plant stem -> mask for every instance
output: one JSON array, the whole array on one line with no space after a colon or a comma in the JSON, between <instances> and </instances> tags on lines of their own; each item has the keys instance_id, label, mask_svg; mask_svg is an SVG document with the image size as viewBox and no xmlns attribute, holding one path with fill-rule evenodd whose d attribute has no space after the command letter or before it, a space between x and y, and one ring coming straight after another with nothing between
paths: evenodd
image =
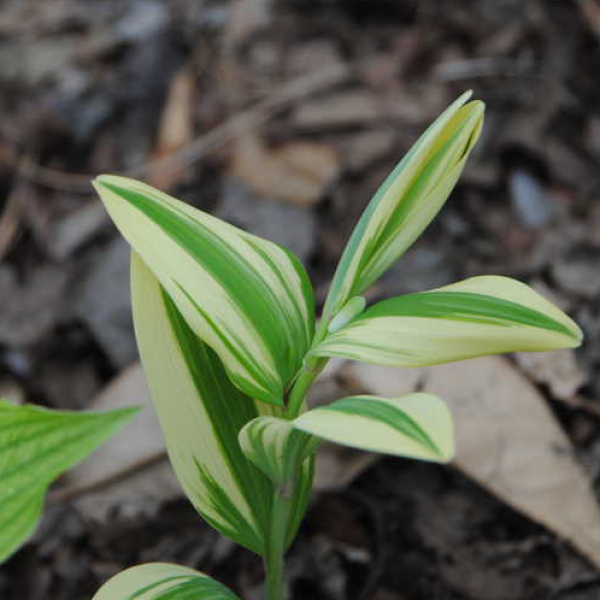
<instances>
[{"instance_id":1,"label":"plant stem","mask_svg":"<svg viewBox=\"0 0 600 600\"><path fill-rule=\"evenodd\" d=\"M275 488L272 510L270 534L264 559L266 575L266 600L284 600L284 559L290 515L297 486L299 473L294 473L290 481ZM286 408L282 416L290 420L295 418L300 413L307 393L316 378L327 362L326 358L313 358L305 367L295 381L289 394ZM316 333L313 345L318 343L326 334L326 323L322 323Z\"/></svg>"},{"instance_id":2,"label":"plant stem","mask_svg":"<svg viewBox=\"0 0 600 600\"><path fill-rule=\"evenodd\" d=\"M303 370L297 379L289 395L288 402L283 416L287 419L293 419L299 414L306 395L318 373L319 373L320 369L312 369L310 370Z\"/></svg>"},{"instance_id":3,"label":"plant stem","mask_svg":"<svg viewBox=\"0 0 600 600\"><path fill-rule=\"evenodd\" d=\"M266 577L266 600L284 600L284 559L290 515L297 486L299 472L293 474L289 481L275 488L272 509L270 534L267 547L267 552L264 558ZM293 419L300 413L305 397L313 382L326 363L327 359L316 359L308 367L303 370L296 380L290 392L287 405L283 417L287 419Z\"/></svg>"},{"instance_id":4,"label":"plant stem","mask_svg":"<svg viewBox=\"0 0 600 600\"><path fill-rule=\"evenodd\" d=\"M287 489L283 486L278 486L275 491L272 512L270 537L265 558L266 582L266 600L284 600L284 556L288 524L293 497L294 489Z\"/></svg>"}]
</instances>

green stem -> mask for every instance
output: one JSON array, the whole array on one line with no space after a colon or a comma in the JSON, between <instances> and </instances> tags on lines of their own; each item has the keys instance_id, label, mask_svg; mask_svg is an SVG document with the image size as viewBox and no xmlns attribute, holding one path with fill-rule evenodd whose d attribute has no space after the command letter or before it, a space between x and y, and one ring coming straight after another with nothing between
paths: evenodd
<instances>
[{"instance_id":1,"label":"green stem","mask_svg":"<svg viewBox=\"0 0 600 600\"><path fill-rule=\"evenodd\" d=\"M296 380L289 394L286 408L284 412L283 417L290 420L298 416L307 393L315 379L325 366L328 360L327 358L313 357L307 361L303 370ZM321 321L314 337L312 347L317 346L327 334L327 322Z\"/></svg>"},{"instance_id":2,"label":"green stem","mask_svg":"<svg viewBox=\"0 0 600 600\"><path fill-rule=\"evenodd\" d=\"M299 473L295 473L288 484L278 486L275 490L272 509L270 535L264 560L266 575L266 600L284 600L284 556L286 548L286 541L294 495L297 491L297 485ZM314 358L307 362L305 367L295 381L289 394L286 408L282 416L290 420L295 418L300 413L307 393L315 379L326 364L328 359L324 358ZM327 324L322 321L314 337L313 346L317 345L325 336L327 331Z\"/></svg>"},{"instance_id":3,"label":"green stem","mask_svg":"<svg viewBox=\"0 0 600 600\"><path fill-rule=\"evenodd\" d=\"M284 600L284 556L288 525L293 499L294 489L286 489L281 485L275 491L272 513L270 537L265 558L266 582L266 600Z\"/></svg>"},{"instance_id":4,"label":"green stem","mask_svg":"<svg viewBox=\"0 0 600 600\"><path fill-rule=\"evenodd\" d=\"M289 395L287 405L283 417L290 420L298 416L307 393L316 377L321 369L314 368L309 370L303 370L297 379Z\"/></svg>"}]
</instances>

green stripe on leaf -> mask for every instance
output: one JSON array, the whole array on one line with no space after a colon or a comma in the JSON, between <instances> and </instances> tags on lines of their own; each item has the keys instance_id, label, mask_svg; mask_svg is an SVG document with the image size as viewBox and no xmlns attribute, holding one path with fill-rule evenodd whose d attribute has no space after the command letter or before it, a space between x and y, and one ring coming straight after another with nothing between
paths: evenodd
<instances>
[{"instance_id":1,"label":"green stripe on leaf","mask_svg":"<svg viewBox=\"0 0 600 600\"><path fill-rule=\"evenodd\" d=\"M430 394L416 393L392 399L387 399L371 396L357 396L345 398L307 412L293 420L294 428L322 439L365 450L438 462L446 462L452 458L454 451L452 419L446 405L438 398Z\"/></svg>"},{"instance_id":2,"label":"green stripe on leaf","mask_svg":"<svg viewBox=\"0 0 600 600\"><path fill-rule=\"evenodd\" d=\"M414 440L435 454L441 457L442 453L435 443L419 424L405 412L386 402L380 401L372 397L362 397L358 396L341 399L327 407L328 410L364 418L375 422L384 423L401 434Z\"/></svg>"},{"instance_id":3,"label":"green stripe on leaf","mask_svg":"<svg viewBox=\"0 0 600 600\"><path fill-rule=\"evenodd\" d=\"M225 586L204 574L189 568L177 565L164 563L150 563L126 569L118 574L105 583L95 595L93 600L239 600L238 596Z\"/></svg>"},{"instance_id":4,"label":"green stripe on leaf","mask_svg":"<svg viewBox=\"0 0 600 600\"><path fill-rule=\"evenodd\" d=\"M407 316L438 319L443 319L503 326L523 325L557 332L575 338L575 334L562 323L538 311L508 300L480 294L461 292L426 292L402 296L383 301L372 307L364 318L375 318L389 316Z\"/></svg>"},{"instance_id":5,"label":"green stripe on leaf","mask_svg":"<svg viewBox=\"0 0 600 600\"><path fill-rule=\"evenodd\" d=\"M302 266L288 251L274 244L251 235L139 182L119 177L103 176L96 180L95 185L117 227L152 271L175 303L183 317L197 335L216 351L236 386L247 394L273 404L281 405L285 389L301 367L303 357L311 343L314 331L314 303L310 282Z\"/></svg>"},{"instance_id":6,"label":"green stripe on leaf","mask_svg":"<svg viewBox=\"0 0 600 600\"><path fill-rule=\"evenodd\" d=\"M134 323L143 366L174 470L188 497L202 516L217 530L256 553L263 554L270 525L270 514L273 496L273 485L244 455L238 443L238 434L245 424L261 415L261 403L249 397L232 384L221 360L192 330L174 302L139 256L132 255L132 290ZM310 486L310 480L303 476L301 486ZM278 411L276 407L263 404L267 408Z\"/></svg>"},{"instance_id":7,"label":"green stripe on leaf","mask_svg":"<svg viewBox=\"0 0 600 600\"><path fill-rule=\"evenodd\" d=\"M292 422L280 418L270 417L258 417L246 425L241 431L239 437L241 447L246 455L277 486L288 486L294 483L302 465L309 456L313 454L319 441L312 436L303 433L294 429Z\"/></svg>"},{"instance_id":8,"label":"green stripe on leaf","mask_svg":"<svg viewBox=\"0 0 600 600\"><path fill-rule=\"evenodd\" d=\"M521 351L539 351L579 346L582 338L581 330L569 317L527 285L507 277L483 276L468 279L434 290L385 300L369 308L343 328L326 337L313 351L314 356L338 356L382 365L411 367L437 364L491 354Z\"/></svg>"},{"instance_id":9,"label":"green stripe on leaf","mask_svg":"<svg viewBox=\"0 0 600 600\"><path fill-rule=\"evenodd\" d=\"M472 93L466 92L445 110L417 141L384 182L371 200L355 228L338 265L324 308L324 318L328 321L337 313L350 297L361 294L406 251L428 225L443 205L458 180L469 154L478 139L482 127L484 107L480 101L467 102Z\"/></svg>"}]
</instances>

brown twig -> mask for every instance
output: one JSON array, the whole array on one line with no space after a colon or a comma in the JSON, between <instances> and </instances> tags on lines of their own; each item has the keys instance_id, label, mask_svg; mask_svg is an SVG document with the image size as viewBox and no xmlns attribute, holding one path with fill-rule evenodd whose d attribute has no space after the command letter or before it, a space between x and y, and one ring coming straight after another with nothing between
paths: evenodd
<instances>
[{"instance_id":1,"label":"brown twig","mask_svg":"<svg viewBox=\"0 0 600 600\"><path fill-rule=\"evenodd\" d=\"M28 155L24 155L19 159L13 186L5 203L4 208L0 217L0 263L11 249L16 239L20 229L23 212L23 204L24 196L27 192L27 182L31 177L35 168L34 163Z\"/></svg>"},{"instance_id":2,"label":"brown twig","mask_svg":"<svg viewBox=\"0 0 600 600\"><path fill-rule=\"evenodd\" d=\"M156 159L117 173L126 176L142 178L175 168L185 168L239 136L244 134L259 126L280 111L302 98L339 84L347 80L352 70L346 65L337 65L295 79L289 83L282 86L281 90L229 119L222 124L195 139L188 145L168 156ZM73 173L37 165L27 176L28 180L37 184L57 190L74 193L91 193L90 181L98 174ZM17 162L16 156L14 152L11 161Z\"/></svg>"},{"instance_id":3,"label":"brown twig","mask_svg":"<svg viewBox=\"0 0 600 600\"><path fill-rule=\"evenodd\" d=\"M48 497L49 503L56 503L67 502L102 489L119 481L121 481L137 473L153 466L166 459L166 452L162 451L145 458L115 473L88 484L79 486L75 485L72 486L66 485L51 492Z\"/></svg>"},{"instance_id":4,"label":"brown twig","mask_svg":"<svg viewBox=\"0 0 600 600\"><path fill-rule=\"evenodd\" d=\"M596 402L581 395L576 395L568 399L562 399L563 402L569 406L582 410L599 418L600 418L600 403Z\"/></svg>"}]
</instances>

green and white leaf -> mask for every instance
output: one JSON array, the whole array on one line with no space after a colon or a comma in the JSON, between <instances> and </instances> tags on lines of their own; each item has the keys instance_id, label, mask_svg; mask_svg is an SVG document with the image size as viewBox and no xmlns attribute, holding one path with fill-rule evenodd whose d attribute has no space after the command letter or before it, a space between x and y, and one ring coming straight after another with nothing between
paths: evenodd
<instances>
[{"instance_id":1,"label":"green and white leaf","mask_svg":"<svg viewBox=\"0 0 600 600\"><path fill-rule=\"evenodd\" d=\"M94 596L92 600L239 600L239 597L226 587L203 573L179 565L163 563L149 563L130 568L119 573L104 584Z\"/></svg>"},{"instance_id":2,"label":"green and white leaf","mask_svg":"<svg viewBox=\"0 0 600 600\"><path fill-rule=\"evenodd\" d=\"M31 535L39 521L46 492L51 483L63 473L84 459L134 415L138 409L134 408L101 413L57 411L30 405L17 406L7 401L0 401L0 563L12 555Z\"/></svg>"},{"instance_id":3,"label":"green and white leaf","mask_svg":"<svg viewBox=\"0 0 600 600\"><path fill-rule=\"evenodd\" d=\"M275 417L258 417L247 424L241 431L239 437L241 447L247 457L277 486L288 485L293 482L305 460L314 453L319 443L318 439L295 429L291 421Z\"/></svg>"},{"instance_id":4,"label":"green and white leaf","mask_svg":"<svg viewBox=\"0 0 600 600\"><path fill-rule=\"evenodd\" d=\"M273 404L282 405L285 390L300 368L304 355L312 340L314 327L314 304L310 282L302 266L292 254L277 245L249 234L140 182L116 176L101 176L93 183L119 230L161 283L193 331L218 354L234 384L247 394Z\"/></svg>"},{"instance_id":5,"label":"green and white leaf","mask_svg":"<svg viewBox=\"0 0 600 600\"><path fill-rule=\"evenodd\" d=\"M296 418L293 422L294 428L332 442L364 450L437 462L448 462L454 454L453 428L451 416L445 403L434 395L423 393L413 393L398 398L388 399L372 396L355 396L341 399L328 405L311 410Z\"/></svg>"},{"instance_id":6,"label":"green and white leaf","mask_svg":"<svg viewBox=\"0 0 600 600\"><path fill-rule=\"evenodd\" d=\"M492 354L521 351L539 351L575 347L581 343L582 333L578 326L564 313L528 286L510 278L495 276L482 276L468 279L430 291L402 296L383 301L369 308L344 328L331 335L315 348L314 354L320 356L339 356L382 365L408 367L438 364Z\"/></svg>"},{"instance_id":7,"label":"green and white leaf","mask_svg":"<svg viewBox=\"0 0 600 600\"><path fill-rule=\"evenodd\" d=\"M229 379L220 359L190 328L173 301L150 270L138 255L132 254L132 300L135 330L143 366L174 470L185 492L199 513L220 532L259 554L264 554L273 496L273 485L244 455L238 443L238 434L244 425L259 416L280 416L280 409L249 397L236 388ZM301 491L296 502L296 510L301 516L311 482L312 466L308 464L303 473Z\"/></svg>"},{"instance_id":8,"label":"green and white leaf","mask_svg":"<svg viewBox=\"0 0 600 600\"><path fill-rule=\"evenodd\" d=\"M329 323L327 331L330 333L334 333L342 328L364 311L366 304L366 299L362 296L355 296L348 301Z\"/></svg>"},{"instance_id":9,"label":"green and white leaf","mask_svg":"<svg viewBox=\"0 0 600 600\"><path fill-rule=\"evenodd\" d=\"M269 417L261 417L249 423L240 434L241 445L248 457L279 485L284 485L290 481L290 475L301 461L314 452L321 441L326 440L364 450L439 462L447 462L454 455L453 428L451 416L447 407L439 398L430 394L414 393L397 398L389 399L372 396L356 396L340 399L328 405L308 411L291 421Z\"/></svg>"},{"instance_id":10,"label":"green and white leaf","mask_svg":"<svg viewBox=\"0 0 600 600\"><path fill-rule=\"evenodd\" d=\"M459 178L468 157L480 134L483 122L484 106L479 100L466 103L472 92L467 92L450 105L426 131L413 146L384 182L370 202L358 223L345 249L335 274L324 310L324 317L327 322L336 315L350 297L361 294L369 287L409 248L440 210Z\"/></svg>"}]
</instances>

